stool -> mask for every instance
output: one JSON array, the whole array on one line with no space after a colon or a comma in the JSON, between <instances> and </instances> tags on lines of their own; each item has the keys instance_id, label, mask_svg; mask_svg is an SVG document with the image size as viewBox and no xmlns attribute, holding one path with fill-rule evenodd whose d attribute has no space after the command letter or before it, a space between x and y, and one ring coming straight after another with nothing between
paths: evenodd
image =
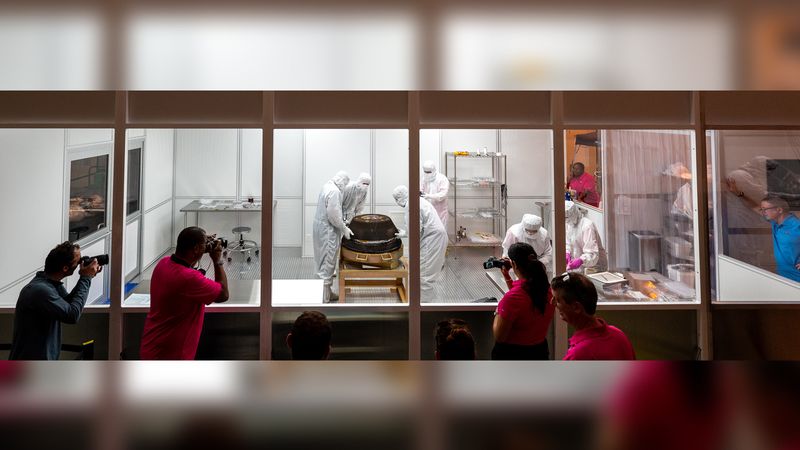
<instances>
[{"instance_id":1,"label":"stool","mask_svg":"<svg viewBox=\"0 0 800 450\"><path fill-rule=\"evenodd\" d=\"M241 253L247 256L246 260L248 263L252 261L251 252L258 256L260 251L258 244L254 241L244 239L244 235L251 231L250 227L242 226L231 229L234 235L239 235L237 240L230 244L227 250L229 254L233 252ZM227 261L231 263L232 258L228 255Z\"/></svg>"}]
</instances>

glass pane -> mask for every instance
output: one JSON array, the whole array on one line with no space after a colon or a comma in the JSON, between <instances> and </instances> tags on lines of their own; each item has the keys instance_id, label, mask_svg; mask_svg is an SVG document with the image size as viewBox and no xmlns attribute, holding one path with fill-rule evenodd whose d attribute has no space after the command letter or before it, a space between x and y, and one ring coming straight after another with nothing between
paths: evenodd
<instances>
[{"instance_id":1,"label":"glass pane","mask_svg":"<svg viewBox=\"0 0 800 450\"><path fill-rule=\"evenodd\" d=\"M212 303L208 306L254 306L260 303L260 260L262 200L261 195L261 179L262 131L255 129L148 129L143 135L145 140L140 158L128 158L128 174L136 172L133 164L140 163L141 176L148 181L142 188L143 195L140 200L141 226L135 221L127 226L125 235L126 261L135 266L137 252L140 256L140 273L127 282L124 306L139 307L150 305L151 282L156 267L177 252L178 237L183 230L190 227L200 227L207 236L214 236L228 243L220 259L228 281L229 299L222 303ZM197 259L185 257L183 261L204 273L207 279L216 280L215 268L207 251ZM136 274L132 267L126 267L126 275ZM133 130L128 130L129 140Z\"/></svg>"},{"instance_id":2,"label":"glass pane","mask_svg":"<svg viewBox=\"0 0 800 450\"><path fill-rule=\"evenodd\" d=\"M586 201L565 201L568 270L584 273L593 281L598 290L600 302L679 302L696 301L695 238L693 167L693 132L679 130L597 130L598 139L587 138L596 150L598 192L602 193L601 209ZM565 132L567 147L588 137L585 130Z\"/></svg>"},{"instance_id":3,"label":"glass pane","mask_svg":"<svg viewBox=\"0 0 800 450\"><path fill-rule=\"evenodd\" d=\"M707 136L710 155L712 208L711 209L713 242L717 257L712 261L712 274L717 301L776 301L797 300L800 296L800 222L796 214L800 207L800 131L769 131L737 130L733 131L711 131Z\"/></svg>"},{"instance_id":4,"label":"glass pane","mask_svg":"<svg viewBox=\"0 0 800 450\"><path fill-rule=\"evenodd\" d=\"M602 178L602 158L600 154L601 148L598 130L570 130L566 132L565 147L566 157L568 162L565 166L567 170L566 176L567 180L566 190L570 200L583 203L597 208L601 208Z\"/></svg>"},{"instance_id":5,"label":"glass pane","mask_svg":"<svg viewBox=\"0 0 800 450\"><path fill-rule=\"evenodd\" d=\"M552 272L551 236L546 232L552 221L552 133L545 130L505 130L495 129L451 130L420 130L420 167L421 273L422 303L494 303L508 290L499 269L490 265L489 258L501 258L514 242L529 242L548 268ZM536 222L536 230L527 235L523 222L529 219Z\"/></svg>"},{"instance_id":6,"label":"glass pane","mask_svg":"<svg viewBox=\"0 0 800 450\"><path fill-rule=\"evenodd\" d=\"M130 215L138 212L140 208L141 180L141 148L136 148L128 150L128 162L127 185L127 214Z\"/></svg>"},{"instance_id":7,"label":"glass pane","mask_svg":"<svg viewBox=\"0 0 800 450\"><path fill-rule=\"evenodd\" d=\"M69 202L69 237L71 241L76 241L106 226L106 203L108 192L108 181L109 159L108 155L97 156L73 160L70 167Z\"/></svg>"},{"instance_id":8,"label":"glass pane","mask_svg":"<svg viewBox=\"0 0 800 450\"><path fill-rule=\"evenodd\" d=\"M284 305L334 303L407 303L408 273L406 243L395 236L403 226L403 209L394 202L392 193L396 186L408 184L408 134L407 130L333 129L308 129L304 130L276 130L274 143L273 292L273 305ZM346 230L353 231L349 239L344 235Z\"/></svg>"},{"instance_id":9,"label":"glass pane","mask_svg":"<svg viewBox=\"0 0 800 450\"><path fill-rule=\"evenodd\" d=\"M328 309L321 318L316 314L312 321L305 317L301 318L302 312L276 312L272 325L272 358L276 360L292 359L293 353L299 349L288 347L287 336L292 330L294 324L299 318L298 329L311 329L316 330L324 326L326 320L331 330L330 351L326 358L318 358L320 349L308 340L299 339L305 344L300 350L307 359L356 360L408 360L408 315L404 313L363 312L359 313L348 312L338 309L334 311Z\"/></svg>"},{"instance_id":10,"label":"glass pane","mask_svg":"<svg viewBox=\"0 0 800 450\"><path fill-rule=\"evenodd\" d=\"M14 212L4 215L0 223L0 234L15 238L7 239L5 251L11 256L0 262L0 307L14 307L23 288L45 269L45 262L49 253L66 240L80 245L80 256L94 256L110 254L110 227L106 225L110 211L107 201L111 186L108 172L114 130L62 129L2 129L0 133L0 180L0 202L13 206ZM104 307L108 302L108 287L109 265L103 271L92 279L86 302L87 307ZM80 267L76 267L61 279L69 293L80 280Z\"/></svg>"}]
</instances>

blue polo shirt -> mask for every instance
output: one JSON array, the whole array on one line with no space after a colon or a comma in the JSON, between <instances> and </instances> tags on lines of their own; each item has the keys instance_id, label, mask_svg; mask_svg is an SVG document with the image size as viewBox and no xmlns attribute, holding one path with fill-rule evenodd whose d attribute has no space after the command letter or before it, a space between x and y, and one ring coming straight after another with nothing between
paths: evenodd
<instances>
[{"instance_id":1,"label":"blue polo shirt","mask_svg":"<svg viewBox=\"0 0 800 450\"><path fill-rule=\"evenodd\" d=\"M771 221L774 251L774 255L777 265L777 273L782 276L786 277L795 281L800 282L800 271L795 267L800 261L800 220L794 214L790 214L781 224Z\"/></svg>"}]
</instances>

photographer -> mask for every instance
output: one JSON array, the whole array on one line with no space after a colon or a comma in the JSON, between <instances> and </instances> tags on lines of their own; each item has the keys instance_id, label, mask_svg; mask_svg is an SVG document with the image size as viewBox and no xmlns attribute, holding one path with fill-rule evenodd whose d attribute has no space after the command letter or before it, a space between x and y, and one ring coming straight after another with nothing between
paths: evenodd
<instances>
[{"instance_id":1,"label":"photographer","mask_svg":"<svg viewBox=\"0 0 800 450\"><path fill-rule=\"evenodd\" d=\"M509 289L498 304L493 323L493 330L495 345L492 351L492 360L549 360L549 350L546 336L554 314L554 306L550 304L550 286L544 265L540 262L533 248L528 243L515 243L508 249L508 258L503 258L501 269ZM519 280L512 280L509 273L512 268Z\"/></svg>"},{"instance_id":2,"label":"photographer","mask_svg":"<svg viewBox=\"0 0 800 450\"><path fill-rule=\"evenodd\" d=\"M21 291L15 309L13 340L9 359L16 360L57 360L60 354L61 344L61 323L76 324L79 319L87 298L91 284L91 279L102 270L96 259L89 261L82 261L80 246L67 241L53 248L46 257L44 271L40 271ZM64 287L62 280L72 275L79 266L80 279L69 294Z\"/></svg>"},{"instance_id":3,"label":"photographer","mask_svg":"<svg viewBox=\"0 0 800 450\"><path fill-rule=\"evenodd\" d=\"M140 359L178 360L189 360L194 359L203 325L205 306L214 302L220 303L229 300L228 284L222 261L223 241L207 235L204 230L198 227L188 227L181 231L178 237L175 254L161 259L154 270L151 281L151 300L150 309L146 318L141 342ZM194 268L205 253L209 253L214 269L214 282L199 270Z\"/></svg>"}]
</instances>

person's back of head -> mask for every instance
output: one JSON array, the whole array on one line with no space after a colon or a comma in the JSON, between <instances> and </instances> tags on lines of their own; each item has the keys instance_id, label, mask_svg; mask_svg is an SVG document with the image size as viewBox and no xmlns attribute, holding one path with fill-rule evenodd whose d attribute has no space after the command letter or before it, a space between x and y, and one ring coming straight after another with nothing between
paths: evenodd
<instances>
[{"instance_id":1,"label":"person's back of head","mask_svg":"<svg viewBox=\"0 0 800 450\"><path fill-rule=\"evenodd\" d=\"M205 244L206 236L205 232L201 227L191 226L183 229L178 235L176 247L176 254L182 255L194 249L198 244Z\"/></svg>"},{"instance_id":2,"label":"person's back of head","mask_svg":"<svg viewBox=\"0 0 800 450\"><path fill-rule=\"evenodd\" d=\"M320 360L327 359L330 351L330 347L332 331L331 326L327 318L323 313L316 311L305 311L296 319L286 340L294 360Z\"/></svg>"},{"instance_id":3,"label":"person's back of head","mask_svg":"<svg viewBox=\"0 0 800 450\"><path fill-rule=\"evenodd\" d=\"M589 278L582 274L574 272L570 272L554 278L551 285L554 298L566 305L580 305L584 313L589 316L593 316L596 311L598 296L596 289L594 285Z\"/></svg>"},{"instance_id":4,"label":"person's back of head","mask_svg":"<svg viewBox=\"0 0 800 450\"><path fill-rule=\"evenodd\" d=\"M547 304L548 293L550 286L545 266L538 260L538 256L531 245L523 242L519 242L510 246L508 253L509 259L514 262L520 275L525 278L525 282L523 288L530 298L534 306L540 313L544 314Z\"/></svg>"},{"instance_id":5,"label":"person's back of head","mask_svg":"<svg viewBox=\"0 0 800 450\"><path fill-rule=\"evenodd\" d=\"M475 360L475 343L472 335L466 322L459 319L449 319L437 323L435 331L436 351L436 359L441 360Z\"/></svg>"},{"instance_id":6,"label":"person's back of head","mask_svg":"<svg viewBox=\"0 0 800 450\"><path fill-rule=\"evenodd\" d=\"M65 267L72 267L73 261L75 257L75 251L80 250L80 245L65 241L54 248L49 252L46 258L44 268L44 272L49 275L61 274Z\"/></svg>"}]
</instances>

